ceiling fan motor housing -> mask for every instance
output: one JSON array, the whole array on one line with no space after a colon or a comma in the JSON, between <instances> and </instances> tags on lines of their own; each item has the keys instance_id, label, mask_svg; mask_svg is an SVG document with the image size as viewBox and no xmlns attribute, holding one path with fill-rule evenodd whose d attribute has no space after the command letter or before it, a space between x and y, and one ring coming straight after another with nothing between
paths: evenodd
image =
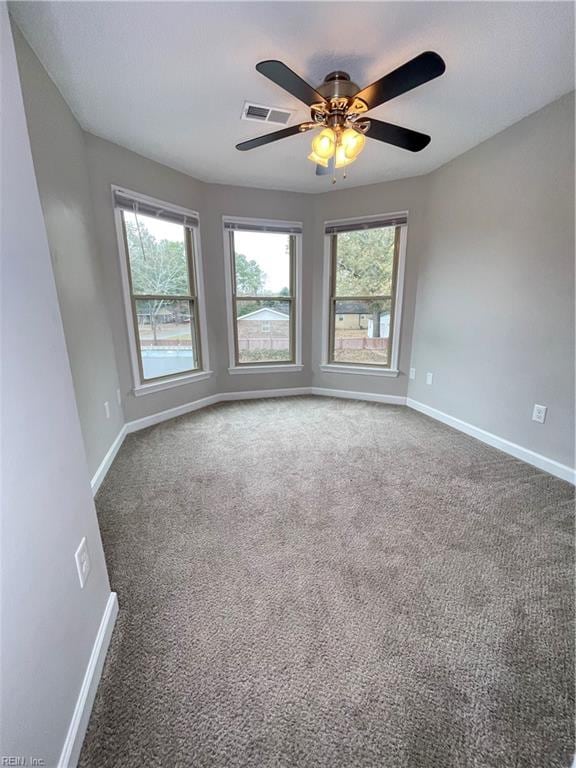
<instances>
[{"instance_id":1,"label":"ceiling fan motor housing","mask_svg":"<svg viewBox=\"0 0 576 768\"><path fill-rule=\"evenodd\" d=\"M322 96L328 100L340 98L350 98L356 94L360 89L355 83L351 81L349 74L343 71L335 71L330 73L324 78L324 82L316 89Z\"/></svg>"},{"instance_id":2,"label":"ceiling fan motor housing","mask_svg":"<svg viewBox=\"0 0 576 768\"><path fill-rule=\"evenodd\" d=\"M359 91L358 85L351 80L349 73L342 71L334 71L325 76L323 83L316 90L326 101L326 103L311 105L311 112L313 120L336 129L343 128L352 112L356 114L366 111L367 107L364 103L354 97Z\"/></svg>"}]
</instances>

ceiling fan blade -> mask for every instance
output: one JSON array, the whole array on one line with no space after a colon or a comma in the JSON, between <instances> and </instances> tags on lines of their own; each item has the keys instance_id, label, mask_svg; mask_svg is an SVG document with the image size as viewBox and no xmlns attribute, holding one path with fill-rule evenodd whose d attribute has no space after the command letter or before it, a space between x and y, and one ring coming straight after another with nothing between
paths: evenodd
<instances>
[{"instance_id":1,"label":"ceiling fan blade","mask_svg":"<svg viewBox=\"0 0 576 768\"><path fill-rule=\"evenodd\" d=\"M431 141L431 137L425 134L421 133L402 127L370 118L370 126L365 135L373 139L391 144L398 147L414 152L422 151Z\"/></svg>"},{"instance_id":2,"label":"ceiling fan blade","mask_svg":"<svg viewBox=\"0 0 576 768\"><path fill-rule=\"evenodd\" d=\"M308 131L318 126L316 124L310 123L304 123L296 125L242 142L236 145L236 149L243 151L250 150L290 136Z\"/></svg>"},{"instance_id":3,"label":"ceiling fan blade","mask_svg":"<svg viewBox=\"0 0 576 768\"><path fill-rule=\"evenodd\" d=\"M367 104L369 110L374 108L385 102L417 87L443 74L446 68L445 62L437 53L429 51L421 54L377 81L368 86L355 95L355 98L359 98Z\"/></svg>"},{"instance_id":4,"label":"ceiling fan blade","mask_svg":"<svg viewBox=\"0 0 576 768\"><path fill-rule=\"evenodd\" d=\"M304 103L309 106L315 103L322 103L326 101L317 91L288 67L280 61L276 60L265 60L256 65L256 70L265 76Z\"/></svg>"}]
</instances>

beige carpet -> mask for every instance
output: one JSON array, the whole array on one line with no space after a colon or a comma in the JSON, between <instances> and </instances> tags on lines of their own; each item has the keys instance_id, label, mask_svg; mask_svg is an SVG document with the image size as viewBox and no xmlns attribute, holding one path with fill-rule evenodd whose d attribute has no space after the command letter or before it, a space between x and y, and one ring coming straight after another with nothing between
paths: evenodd
<instances>
[{"instance_id":1,"label":"beige carpet","mask_svg":"<svg viewBox=\"0 0 576 768\"><path fill-rule=\"evenodd\" d=\"M97 505L112 586L119 594L120 612L80 761L82 768L142 768L146 766L198 768L567 768L573 747L573 496L571 486L413 411L394 406L309 397L222 404L128 436L98 495Z\"/></svg>"}]
</instances>

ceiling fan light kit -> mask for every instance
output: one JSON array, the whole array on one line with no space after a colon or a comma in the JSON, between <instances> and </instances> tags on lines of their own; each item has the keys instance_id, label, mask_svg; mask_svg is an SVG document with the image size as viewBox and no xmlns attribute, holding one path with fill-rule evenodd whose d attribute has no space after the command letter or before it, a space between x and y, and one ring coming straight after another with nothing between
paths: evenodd
<instances>
[{"instance_id":1,"label":"ceiling fan light kit","mask_svg":"<svg viewBox=\"0 0 576 768\"><path fill-rule=\"evenodd\" d=\"M268 60L258 63L255 69L310 107L311 120L307 122L236 144L237 150L246 151L303 132L322 128L313 138L308 159L315 163L317 175L333 174L333 184L336 180L335 169L344 168L354 162L363 150L367 137L414 152L423 150L430 142L431 136L365 116L366 112L443 74L446 64L436 52L425 52L362 90L352 81L346 72L334 71L327 75L321 85L316 90L280 61Z\"/></svg>"},{"instance_id":2,"label":"ceiling fan light kit","mask_svg":"<svg viewBox=\"0 0 576 768\"><path fill-rule=\"evenodd\" d=\"M327 169L330 159L335 158L334 168L341 168L353 163L364 147L365 141L364 135L352 127L343 128L338 126L334 128L325 128L312 139L312 150L307 159Z\"/></svg>"}]
</instances>

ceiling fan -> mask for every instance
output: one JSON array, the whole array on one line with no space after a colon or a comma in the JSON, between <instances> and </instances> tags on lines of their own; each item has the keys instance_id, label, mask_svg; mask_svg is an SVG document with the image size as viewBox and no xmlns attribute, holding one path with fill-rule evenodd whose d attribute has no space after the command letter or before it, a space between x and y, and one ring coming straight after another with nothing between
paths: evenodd
<instances>
[{"instance_id":1,"label":"ceiling fan","mask_svg":"<svg viewBox=\"0 0 576 768\"><path fill-rule=\"evenodd\" d=\"M361 90L352 82L348 73L341 71L330 72L316 90L282 62L275 60L261 61L256 66L256 70L309 106L312 120L236 144L236 148L244 152L293 135L319 128L323 128L312 140L312 151L308 157L316 166L316 174L322 175L346 166L356 159L364 147L366 136L413 152L421 151L430 143L430 136L419 132L364 116L366 112L443 74L446 68L443 60L437 53L428 51L423 53Z\"/></svg>"}]
</instances>

